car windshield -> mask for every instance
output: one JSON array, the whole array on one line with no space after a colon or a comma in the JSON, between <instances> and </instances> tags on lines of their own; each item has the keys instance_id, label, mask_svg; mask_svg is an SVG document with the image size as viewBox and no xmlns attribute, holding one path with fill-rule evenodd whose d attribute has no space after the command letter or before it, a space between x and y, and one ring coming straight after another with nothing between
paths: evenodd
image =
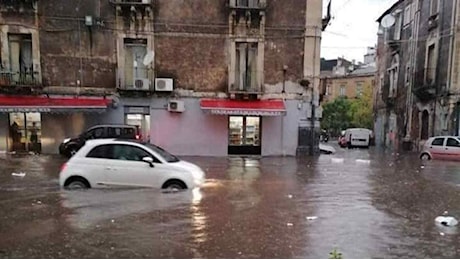
<instances>
[{"instance_id":1,"label":"car windshield","mask_svg":"<svg viewBox=\"0 0 460 260\"><path fill-rule=\"evenodd\" d=\"M162 156L166 161L171 163L172 162L177 162L181 161L175 156L171 154L162 148L152 144L148 143L144 143L144 145L148 147L154 151Z\"/></svg>"}]
</instances>

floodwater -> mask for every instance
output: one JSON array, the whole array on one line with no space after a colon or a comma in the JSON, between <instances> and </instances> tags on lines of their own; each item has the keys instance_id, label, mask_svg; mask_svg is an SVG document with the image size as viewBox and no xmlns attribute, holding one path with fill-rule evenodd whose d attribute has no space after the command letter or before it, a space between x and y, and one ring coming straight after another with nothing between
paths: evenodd
<instances>
[{"instance_id":1,"label":"floodwater","mask_svg":"<svg viewBox=\"0 0 460 260\"><path fill-rule=\"evenodd\" d=\"M415 154L394 154L374 150L346 150L337 147L337 155L322 155L317 158L272 157L266 158L224 158L192 157L184 158L201 166L208 173L204 188L175 193L166 193L153 189L114 189L78 191L65 191L58 188L58 170L64 159L50 156L0 156L0 257L5 258L328 258L331 251L336 249L346 258L460 258L460 242L458 228L437 226L433 220L444 212L460 219L460 163L439 161L421 162ZM25 173L24 177L12 176L13 173Z\"/></svg>"}]
</instances>

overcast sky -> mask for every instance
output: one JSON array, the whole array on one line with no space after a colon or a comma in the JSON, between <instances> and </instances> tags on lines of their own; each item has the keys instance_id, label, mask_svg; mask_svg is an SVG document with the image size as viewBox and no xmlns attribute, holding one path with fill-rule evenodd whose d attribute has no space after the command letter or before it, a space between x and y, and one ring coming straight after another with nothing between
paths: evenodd
<instances>
[{"instance_id":1,"label":"overcast sky","mask_svg":"<svg viewBox=\"0 0 460 260\"><path fill-rule=\"evenodd\" d=\"M398 0L332 0L331 10L332 16L330 24L323 33L322 38L322 42L321 57L328 59L334 59L342 56L349 60L363 61L363 56L366 52L367 46L372 46L376 45L378 25L375 21L386 10ZM324 10L324 17L329 0L323 0Z\"/></svg>"}]
</instances>

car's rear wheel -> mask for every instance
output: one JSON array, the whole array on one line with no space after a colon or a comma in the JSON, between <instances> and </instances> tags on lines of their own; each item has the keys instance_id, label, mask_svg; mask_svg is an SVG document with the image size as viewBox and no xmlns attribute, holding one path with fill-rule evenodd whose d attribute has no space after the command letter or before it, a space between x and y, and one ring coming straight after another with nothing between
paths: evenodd
<instances>
[{"instance_id":1,"label":"car's rear wheel","mask_svg":"<svg viewBox=\"0 0 460 260\"><path fill-rule=\"evenodd\" d=\"M85 179L81 177L71 177L66 181L64 186L66 189L73 190L87 189L91 187L90 186L89 182Z\"/></svg>"},{"instance_id":2,"label":"car's rear wheel","mask_svg":"<svg viewBox=\"0 0 460 260\"><path fill-rule=\"evenodd\" d=\"M423 153L422 155L421 153L420 159L423 160L431 160L431 156L427 153Z\"/></svg>"},{"instance_id":3,"label":"car's rear wheel","mask_svg":"<svg viewBox=\"0 0 460 260\"><path fill-rule=\"evenodd\" d=\"M179 180L168 180L162 187L162 189L164 189L168 191L177 191L187 189L187 187L184 182L183 182Z\"/></svg>"}]
</instances>

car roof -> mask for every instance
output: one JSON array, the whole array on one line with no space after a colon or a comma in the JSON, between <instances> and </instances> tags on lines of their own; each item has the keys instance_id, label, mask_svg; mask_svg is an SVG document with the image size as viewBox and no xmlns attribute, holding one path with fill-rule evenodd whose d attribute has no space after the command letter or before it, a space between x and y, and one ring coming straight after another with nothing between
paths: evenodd
<instances>
[{"instance_id":1,"label":"car roof","mask_svg":"<svg viewBox=\"0 0 460 260\"><path fill-rule=\"evenodd\" d=\"M87 140L86 143L92 145L108 144L121 143L128 143L139 144L143 144L142 142L133 140L126 139L112 138L103 138L99 139L95 139Z\"/></svg>"},{"instance_id":2,"label":"car roof","mask_svg":"<svg viewBox=\"0 0 460 260\"><path fill-rule=\"evenodd\" d=\"M131 125L115 124L103 124L99 125L96 125L89 128L87 129L90 129L102 127L121 127L130 128L134 128L137 126Z\"/></svg>"}]
</instances>

